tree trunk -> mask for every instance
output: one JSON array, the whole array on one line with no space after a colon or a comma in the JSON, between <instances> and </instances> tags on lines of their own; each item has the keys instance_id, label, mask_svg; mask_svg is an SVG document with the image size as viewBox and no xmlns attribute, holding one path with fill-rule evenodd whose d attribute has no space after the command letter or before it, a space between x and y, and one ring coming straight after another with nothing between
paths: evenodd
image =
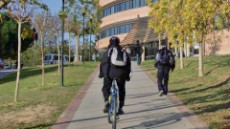
<instances>
[{"instance_id":1,"label":"tree trunk","mask_svg":"<svg viewBox=\"0 0 230 129\"><path fill-rule=\"evenodd\" d=\"M57 36L56 41L56 46L58 54L58 63L57 61L58 65L58 74L59 76L61 71L60 68L60 50L58 40L58 34L56 34L56 38Z\"/></svg>"},{"instance_id":2,"label":"tree trunk","mask_svg":"<svg viewBox=\"0 0 230 129\"><path fill-rule=\"evenodd\" d=\"M146 50L144 45L143 44L142 49L143 50L141 60L142 62L145 61L145 52Z\"/></svg>"},{"instance_id":3,"label":"tree trunk","mask_svg":"<svg viewBox=\"0 0 230 129\"><path fill-rule=\"evenodd\" d=\"M190 57L190 44L188 42L187 47L187 57Z\"/></svg>"},{"instance_id":4,"label":"tree trunk","mask_svg":"<svg viewBox=\"0 0 230 129\"><path fill-rule=\"evenodd\" d=\"M179 45L175 44L175 56L178 57L179 57L178 52L178 46Z\"/></svg>"},{"instance_id":5,"label":"tree trunk","mask_svg":"<svg viewBox=\"0 0 230 129\"><path fill-rule=\"evenodd\" d=\"M18 102L17 101L19 90L19 86L20 76L21 62L20 53L21 55L21 24L23 23L19 22L18 23L18 55L17 66L17 70L16 85L14 98L14 102Z\"/></svg>"},{"instance_id":6,"label":"tree trunk","mask_svg":"<svg viewBox=\"0 0 230 129\"><path fill-rule=\"evenodd\" d=\"M199 71L198 77L199 75L199 77L203 77L203 46L202 42L200 43L199 44L199 69L198 67Z\"/></svg>"},{"instance_id":7,"label":"tree trunk","mask_svg":"<svg viewBox=\"0 0 230 129\"><path fill-rule=\"evenodd\" d=\"M71 61L71 46L70 37L70 33L68 33L69 39L69 64Z\"/></svg>"},{"instance_id":8,"label":"tree trunk","mask_svg":"<svg viewBox=\"0 0 230 129\"><path fill-rule=\"evenodd\" d=\"M187 56L187 43L184 43L184 52L186 58Z\"/></svg>"},{"instance_id":9,"label":"tree trunk","mask_svg":"<svg viewBox=\"0 0 230 129\"><path fill-rule=\"evenodd\" d=\"M183 55L183 49L181 45L180 48L180 69L183 69L184 68Z\"/></svg>"},{"instance_id":10,"label":"tree trunk","mask_svg":"<svg viewBox=\"0 0 230 129\"><path fill-rule=\"evenodd\" d=\"M44 76L45 72L44 67L44 38L42 32L40 32L41 38L41 48L42 60L41 58L42 64L42 86L44 86Z\"/></svg>"},{"instance_id":11,"label":"tree trunk","mask_svg":"<svg viewBox=\"0 0 230 129\"><path fill-rule=\"evenodd\" d=\"M75 54L74 63L78 63L79 61L79 50L78 52L79 46L79 35L76 35L76 43Z\"/></svg>"},{"instance_id":12,"label":"tree trunk","mask_svg":"<svg viewBox=\"0 0 230 129\"><path fill-rule=\"evenodd\" d=\"M158 43L159 47L159 51L161 48L161 34L159 34L159 45Z\"/></svg>"}]
</instances>

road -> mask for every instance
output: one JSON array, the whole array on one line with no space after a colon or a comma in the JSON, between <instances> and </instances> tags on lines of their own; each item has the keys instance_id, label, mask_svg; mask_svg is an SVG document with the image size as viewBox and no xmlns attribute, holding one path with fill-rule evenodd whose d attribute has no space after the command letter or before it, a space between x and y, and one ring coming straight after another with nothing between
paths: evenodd
<instances>
[{"instance_id":1,"label":"road","mask_svg":"<svg viewBox=\"0 0 230 129\"><path fill-rule=\"evenodd\" d=\"M2 69L4 70L0 70L0 79L1 79L17 71L16 69Z\"/></svg>"}]
</instances>

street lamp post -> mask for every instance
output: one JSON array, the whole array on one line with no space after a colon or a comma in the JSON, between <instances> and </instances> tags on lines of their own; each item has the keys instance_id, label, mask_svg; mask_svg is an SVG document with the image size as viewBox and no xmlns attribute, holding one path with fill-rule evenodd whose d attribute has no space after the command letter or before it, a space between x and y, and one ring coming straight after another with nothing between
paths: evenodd
<instances>
[{"instance_id":1,"label":"street lamp post","mask_svg":"<svg viewBox=\"0 0 230 129\"><path fill-rule=\"evenodd\" d=\"M63 48L64 50L63 46L64 47L63 43L64 45L64 17L65 19L64 12L64 0L62 0L62 14L63 12L62 16L63 14L62 19L62 40L61 55L61 85L64 86L64 68L63 53Z\"/></svg>"},{"instance_id":2,"label":"street lamp post","mask_svg":"<svg viewBox=\"0 0 230 129\"><path fill-rule=\"evenodd\" d=\"M83 38L82 51L82 61L84 65L84 41L85 39L84 34L85 20L85 12L86 14L85 10L85 6L82 11L83 21L83 28L82 32L83 34Z\"/></svg>"},{"instance_id":3,"label":"street lamp post","mask_svg":"<svg viewBox=\"0 0 230 129\"><path fill-rule=\"evenodd\" d=\"M90 46L89 55L89 61L91 61L91 41L92 43L91 39L92 29L92 17L90 17L90 44L89 48Z\"/></svg>"},{"instance_id":4,"label":"street lamp post","mask_svg":"<svg viewBox=\"0 0 230 129\"><path fill-rule=\"evenodd\" d=\"M36 45L36 41L38 40L38 36L35 28L33 28L33 32L34 46L33 50L34 49L33 55L34 67L36 64L36 53L35 51L36 47L35 49Z\"/></svg>"}]
</instances>

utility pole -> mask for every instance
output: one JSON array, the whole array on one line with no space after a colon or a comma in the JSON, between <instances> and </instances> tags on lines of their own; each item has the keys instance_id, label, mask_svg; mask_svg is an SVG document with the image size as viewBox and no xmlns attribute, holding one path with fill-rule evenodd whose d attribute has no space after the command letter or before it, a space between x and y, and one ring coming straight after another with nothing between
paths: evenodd
<instances>
[{"instance_id":1,"label":"utility pole","mask_svg":"<svg viewBox=\"0 0 230 129\"><path fill-rule=\"evenodd\" d=\"M61 15L62 21L62 37L61 35L62 39L61 54L61 85L63 88L64 84L64 60L63 53L64 49L63 51L64 47L64 20L66 16L66 14L64 12L64 0L62 0L62 17Z\"/></svg>"},{"instance_id":2,"label":"utility pole","mask_svg":"<svg viewBox=\"0 0 230 129\"><path fill-rule=\"evenodd\" d=\"M90 44L89 48L90 46L89 55L89 61L91 61L91 41L92 43L91 39L92 29L92 17L90 17Z\"/></svg>"}]
</instances>

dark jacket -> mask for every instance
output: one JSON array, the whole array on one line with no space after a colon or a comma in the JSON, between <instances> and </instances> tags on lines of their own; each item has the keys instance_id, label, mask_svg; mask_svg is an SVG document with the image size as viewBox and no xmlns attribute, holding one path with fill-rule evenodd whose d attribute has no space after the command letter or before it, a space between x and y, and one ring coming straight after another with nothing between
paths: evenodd
<instances>
[{"instance_id":1,"label":"dark jacket","mask_svg":"<svg viewBox=\"0 0 230 129\"><path fill-rule=\"evenodd\" d=\"M170 67L170 69L174 70L175 66L175 60L174 56L171 51L166 48L162 48L164 49L160 49L159 52L158 50L155 60L156 58L155 67L159 69L160 68L166 67ZM167 56L168 58L168 62L165 64L161 64L160 61L161 56L165 54L169 55Z\"/></svg>"},{"instance_id":2,"label":"dark jacket","mask_svg":"<svg viewBox=\"0 0 230 129\"><path fill-rule=\"evenodd\" d=\"M107 77L108 79L109 75L109 71L108 73L109 69L109 62L110 64L108 54L108 50L106 50L106 51L103 55L102 60L100 66L100 71L99 76L100 78L105 77Z\"/></svg>"},{"instance_id":3,"label":"dark jacket","mask_svg":"<svg viewBox=\"0 0 230 129\"><path fill-rule=\"evenodd\" d=\"M101 62L100 69L100 73L99 77L108 77L112 79L115 78L125 79L125 80L129 81L129 75L131 71L131 63L130 59L128 55L128 53L126 53L127 55L127 65L125 66L121 66L123 67L116 66L112 64L110 59L112 52L108 54L108 50L104 53L103 58ZM119 46L112 46L109 48L117 47L117 49L123 49Z\"/></svg>"}]
</instances>

